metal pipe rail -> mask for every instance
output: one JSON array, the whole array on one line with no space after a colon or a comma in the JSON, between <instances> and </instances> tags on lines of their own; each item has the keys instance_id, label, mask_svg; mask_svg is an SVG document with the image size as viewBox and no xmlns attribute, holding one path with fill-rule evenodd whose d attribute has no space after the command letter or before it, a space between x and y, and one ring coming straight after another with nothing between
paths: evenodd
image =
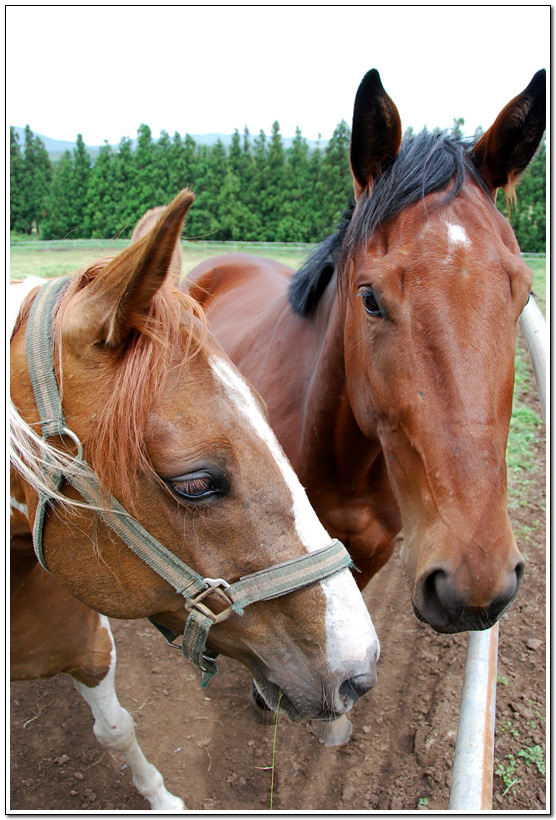
<instances>
[{"instance_id":1,"label":"metal pipe rail","mask_svg":"<svg viewBox=\"0 0 556 820\"><path fill-rule=\"evenodd\" d=\"M468 633L468 644L454 761L452 771L452 780L449 809L467 811L487 811L492 809L497 660L499 628L498 623L489 630ZM532 361L543 414L546 418L546 322L532 295L520 318Z\"/></svg>"}]
</instances>

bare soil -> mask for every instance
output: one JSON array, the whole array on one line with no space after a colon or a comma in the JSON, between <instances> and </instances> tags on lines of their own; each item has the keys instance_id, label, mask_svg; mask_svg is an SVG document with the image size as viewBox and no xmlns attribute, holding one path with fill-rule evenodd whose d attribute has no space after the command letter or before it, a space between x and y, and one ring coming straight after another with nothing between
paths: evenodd
<instances>
[{"instance_id":1,"label":"bare soil","mask_svg":"<svg viewBox=\"0 0 556 820\"><path fill-rule=\"evenodd\" d=\"M466 635L441 636L415 619L396 554L363 593L382 643L378 686L355 705L350 715L355 730L348 745L332 749L319 744L306 725L294 725L282 717L277 725L273 810L335 810L343 813L360 810L447 810L467 639ZM119 659L116 682L120 701L133 715L142 749L163 774L168 788L183 797L191 811L265 811L270 807L274 727L256 723L246 700L251 686L248 671L222 657L219 674L202 690L198 673L146 622L112 621ZM545 779L534 759L546 759L546 644L545 483L544 448L538 447L535 466L519 504L511 512L520 545L527 558L525 579L517 602L500 623L495 760L499 774L495 775L493 808L501 811L546 810ZM91 714L66 675L52 680L13 683L11 693L11 811L146 811L149 805L136 792L123 759L100 748L93 735ZM530 400L540 414L536 399Z\"/></svg>"}]
</instances>

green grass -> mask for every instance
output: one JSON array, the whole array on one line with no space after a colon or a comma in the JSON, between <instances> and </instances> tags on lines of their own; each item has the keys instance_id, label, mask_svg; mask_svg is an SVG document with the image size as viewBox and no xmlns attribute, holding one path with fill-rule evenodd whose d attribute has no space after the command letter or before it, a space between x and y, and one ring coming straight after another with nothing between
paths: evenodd
<instances>
[{"instance_id":1,"label":"green grass","mask_svg":"<svg viewBox=\"0 0 556 820\"><path fill-rule=\"evenodd\" d=\"M43 278L49 278L66 275L74 272L82 267L90 264L103 255L98 248L88 250L84 249L63 251L22 250L12 247L10 251L10 279L19 280L29 276L37 276Z\"/></svg>"},{"instance_id":2,"label":"green grass","mask_svg":"<svg viewBox=\"0 0 556 820\"><path fill-rule=\"evenodd\" d=\"M536 766L538 772L542 775L546 775L546 764L542 747L538 745L523 748L518 751L518 757L522 758L527 766L532 765Z\"/></svg>"},{"instance_id":3,"label":"green grass","mask_svg":"<svg viewBox=\"0 0 556 820\"><path fill-rule=\"evenodd\" d=\"M31 275L46 278L67 275L89 265L102 256L112 256L125 247L126 242L106 240L105 242L79 243L79 247L73 247L73 243L68 242L68 249L48 249L48 243L35 242L31 248L26 242L25 247L11 246L10 251L10 278L19 280ZM307 257L309 250L293 246L289 248L281 244L274 248L267 246L261 247L240 243L221 243L208 246L184 242L182 254L182 274L187 275L193 267L209 257L233 251L238 251L252 255L267 256L297 269Z\"/></svg>"},{"instance_id":4,"label":"green grass","mask_svg":"<svg viewBox=\"0 0 556 820\"><path fill-rule=\"evenodd\" d=\"M505 762L498 762L495 768L494 772L503 782L506 788L502 795L503 796L520 782L518 777L522 760L527 767L535 766L540 774L544 776L546 773L546 765L543 748L539 745L520 748L517 754L517 760L513 753L508 753L505 757Z\"/></svg>"},{"instance_id":5,"label":"green grass","mask_svg":"<svg viewBox=\"0 0 556 820\"><path fill-rule=\"evenodd\" d=\"M517 766L516 760L513 754L507 754L506 759L509 763L498 763L494 773L501 778L506 787L502 795L503 796L512 788L516 786L519 780L515 775Z\"/></svg>"},{"instance_id":6,"label":"green grass","mask_svg":"<svg viewBox=\"0 0 556 820\"><path fill-rule=\"evenodd\" d=\"M546 258L533 257L523 256L524 260L533 273L533 289L537 303L546 317L546 294L547 262Z\"/></svg>"}]
</instances>

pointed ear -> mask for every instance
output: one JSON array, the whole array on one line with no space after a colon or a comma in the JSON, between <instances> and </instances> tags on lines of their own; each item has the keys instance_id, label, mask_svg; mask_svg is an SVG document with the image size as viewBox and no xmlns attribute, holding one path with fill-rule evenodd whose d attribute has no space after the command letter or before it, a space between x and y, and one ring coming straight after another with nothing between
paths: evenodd
<instances>
[{"instance_id":1,"label":"pointed ear","mask_svg":"<svg viewBox=\"0 0 556 820\"><path fill-rule=\"evenodd\" d=\"M355 198L358 199L367 187L372 187L374 178L396 158L400 146L402 135L401 122L397 108L383 88L378 71L374 69L366 74L357 91L354 107L350 156L354 185Z\"/></svg>"},{"instance_id":2,"label":"pointed ear","mask_svg":"<svg viewBox=\"0 0 556 820\"><path fill-rule=\"evenodd\" d=\"M520 174L525 170L535 153L546 127L546 71L542 69L536 73L526 89L508 103L498 116L494 123L479 140L473 151L473 157L493 195L500 186L511 197L515 183Z\"/></svg>"},{"instance_id":3,"label":"pointed ear","mask_svg":"<svg viewBox=\"0 0 556 820\"><path fill-rule=\"evenodd\" d=\"M166 209L163 205L149 210L143 215L136 225L132 233L130 243L134 243L147 234L160 218ZM174 252L172 257L168 280L175 288L179 287L182 263L182 254L180 241L175 244Z\"/></svg>"},{"instance_id":4,"label":"pointed ear","mask_svg":"<svg viewBox=\"0 0 556 820\"><path fill-rule=\"evenodd\" d=\"M167 279L173 281L173 270L172 265L186 213L194 199L194 194L186 188L164 209L152 228L117 256L81 290L75 295L66 308L62 322L62 332L70 344L82 349L99 341L114 348L124 343L132 329L138 325L149 309L154 295Z\"/></svg>"}]
</instances>

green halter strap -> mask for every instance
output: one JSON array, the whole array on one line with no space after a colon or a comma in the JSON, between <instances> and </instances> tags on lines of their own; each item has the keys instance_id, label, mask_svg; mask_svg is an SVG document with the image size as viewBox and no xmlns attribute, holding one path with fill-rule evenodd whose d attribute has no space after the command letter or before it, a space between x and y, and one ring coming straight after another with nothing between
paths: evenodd
<instances>
[{"instance_id":1,"label":"green halter strap","mask_svg":"<svg viewBox=\"0 0 556 820\"><path fill-rule=\"evenodd\" d=\"M70 483L99 516L131 550L185 598L185 608L189 610L182 641L182 654L203 672L202 687L206 685L217 670L215 655L205 648L211 626L226 619L234 612L241 615L249 604L278 597L323 579L351 565L350 555L337 539L326 547L243 577L231 584L222 579L203 578L156 539L135 519L129 515L117 500L102 489L94 472L84 460L80 440L66 425L53 366L52 324L55 305L69 283L68 279L49 281L41 288L32 305L26 332L26 352L30 376L41 422L43 439L69 436L78 447L74 462L79 468L63 470L45 463L43 470L50 485L59 490L64 480ZM47 507L54 499L41 490L33 528L33 539L36 555L42 566L47 569L43 548L43 530ZM215 592L226 604L226 609L214 614L204 603L205 596ZM169 642L177 636L169 630L156 624Z\"/></svg>"}]
</instances>

